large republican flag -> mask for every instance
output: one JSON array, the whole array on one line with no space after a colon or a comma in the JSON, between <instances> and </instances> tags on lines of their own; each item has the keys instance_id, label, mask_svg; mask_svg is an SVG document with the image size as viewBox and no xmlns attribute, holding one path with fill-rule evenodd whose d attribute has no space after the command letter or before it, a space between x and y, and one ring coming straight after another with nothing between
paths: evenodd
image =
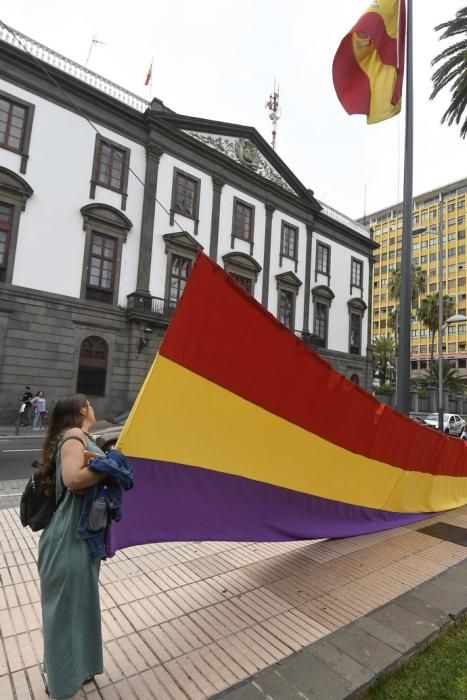
<instances>
[{"instance_id":1,"label":"large republican flag","mask_svg":"<svg viewBox=\"0 0 467 700\"><path fill-rule=\"evenodd\" d=\"M405 43L405 0L374 0L366 11L342 41L336 53L333 64L333 81L338 98L346 111L350 114L366 114L368 123L376 123L394 116L400 112L404 65Z\"/></svg>"},{"instance_id":2,"label":"large republican flag","mask_svg":"<svg viewBox=\"0 0 467 700\"><path fill-rule=\"evenodd\" d=\"M271 541L351 536L396 527L467 503L467 443L418 424L390 408L379 403L370 393L346 379L290 331L209 258L200 253L154 363L141 390L117 445L130 459L135 469L135 487L124 495L124 518L110 529L109 552L128 546L158 541L228 540L239 541Z\"/></svg>"}]
</instances>

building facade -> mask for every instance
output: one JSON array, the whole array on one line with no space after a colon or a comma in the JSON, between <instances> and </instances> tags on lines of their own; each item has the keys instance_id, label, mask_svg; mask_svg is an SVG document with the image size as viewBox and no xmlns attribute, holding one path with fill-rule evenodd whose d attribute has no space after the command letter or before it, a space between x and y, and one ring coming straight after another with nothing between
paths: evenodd
<instances>
[{"instance_id":1,"label":"building facade","mask_svg":"<svg viewBox=\"0 0 467 700\"><path fill-rule=\"evenodd\" d=\"M454 302L456 314L467 315L467 268L465 215L467 191L467 178L415 197L413 202L412 237L412 264L427 272L427 294L438 293L440 277L439 255L440 251L440 225L442 229L443 261L443 290ZM374 239L380 246L376 253L373 274L371 331L372 339L393 332L389 326L390 313L394 311L395 303L388 293L388 285L392 272L400 266L402 239L402 203L370 214L367 220L371 227ZM467 367L467 326L464 322L450 325L443 330L443 358L449 361L450 366L459 369L463 374ZM411 324L411 367L413 372L428 369L431 349L428 329L413 314ZM434 358L438 355L437 337L434 347Z\"/></svg>"},{"instance_id":2,"label":"building facade","mask_svg":"<svg viewBox=\"0 0 467 700\"><path fill-rule=\"evenodd\" d=\"M196 253L203 250L286 325L323 354L337 369L365 386L371 386L372 366L368 352L369 282L374 244L367 229L317 200L253 128L176 114L156 99L149 103L20 34L20 49L5 31L0 40L2 71L0 79L0 422L14 419L25 383L46 392L51 404L58 396L78 390L92 396L98 415L115 414L127 408L135 398L186 283Z\"/></svg>"}]
</instances>

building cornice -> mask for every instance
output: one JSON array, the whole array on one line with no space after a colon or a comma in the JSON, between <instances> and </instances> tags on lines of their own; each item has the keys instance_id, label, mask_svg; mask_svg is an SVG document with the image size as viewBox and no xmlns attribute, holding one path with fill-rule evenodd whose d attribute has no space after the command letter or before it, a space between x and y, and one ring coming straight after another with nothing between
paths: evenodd
<instances>
[{"instance_id":1,"label":"building cornice","mask_svg":"<svg viewBox=\"0 0 467 700\"><path fill-rule=\"evenodd\" d=\"M374 250L380 248L379 244L370 238L353 230L320 211L315 220L314 228L314 232L327 238L336 243L338 243L353 251L370 258Z\"/></svg>"},{"instance_id":2,"label":"building cornice","mask_svg":"<svg viewBox=\"0 0 467 700\"><path fill-rule=\"evenodd\" d=\"M0 40L0 57L2 64L2 79L52 102L65 109L85 117L96 124L104 126L142 145L148 140L143 114L126 104L52 65L44 64L43 70L39 59L35 59L23 50L17 48Z\"/></svg>"},{"instance_id":3,"label":"building cornice","mask_svg":"<svg viewBox=\"0 0 467 700\"><path fill-rule=\"evenodd\" d=\"M425 205L425 200L435 200L440 194L444 195L454 193L452 196L460 196L455 191L459 189L463 189L464 187L467 193L467 177L447 184L432 190L413 196L413 201L414 207L419 208L426 206L430 206L427 202ZM369 213L365 215L365 221L369 220L373 217L383 217L387 215L387 219L396 218L392 215L395 210L400 210L403 205L402 201L399 202ZM363 217L357 220L359 223L363 222ZM437 202L432 201L431 205L436 205Z\"/></svg>"}]
</instances>

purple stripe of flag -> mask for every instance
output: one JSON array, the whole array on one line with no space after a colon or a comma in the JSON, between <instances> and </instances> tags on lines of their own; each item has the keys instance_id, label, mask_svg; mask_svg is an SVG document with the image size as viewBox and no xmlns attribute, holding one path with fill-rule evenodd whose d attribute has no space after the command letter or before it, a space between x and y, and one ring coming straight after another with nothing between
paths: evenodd
<instances>
[{"instance_id":1,"label":"purple stripe of flag","mask_svg":"<svg viewBox=\"0 0 467 700\"><path fill-rule=\"evenodd\" d=\"M435 515L422 513L412 514L392 512L352 505L306 494L242 477L197 467L146 459L130 458L135 470L135 487L124 494L123 519L109 529L108 550L110 557L118 550L129 546L161 541L284 541L302 539L337 538L366 534L411 523Z\"/></svg>"}]
</instances>

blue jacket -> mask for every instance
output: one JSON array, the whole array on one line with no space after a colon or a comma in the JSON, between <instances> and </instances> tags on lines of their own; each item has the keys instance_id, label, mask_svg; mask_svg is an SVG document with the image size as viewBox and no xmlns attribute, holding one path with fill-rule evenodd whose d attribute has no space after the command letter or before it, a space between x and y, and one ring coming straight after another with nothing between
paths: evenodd
<instances>
[{"instance_id":1,"label":"blue jacket","mask_svg":"<svg viewBox=\"0 0 467 700\"><path fill-rule=\"evenodd\" d=\"M108 476L97 485L87 488L85 493L82 513L78 525L77 538L85 540L89 548L92 559L102 559L106 557L106 525L97 531L89 530L89 516L95 502L100 497L105 499L107 506L107 524L111 521L119 521L122 516L122 489L129 490L133 485L133 469L127 458L117 450L113 449L105 456L98 456L89 461L89 468L99 473L103 473Z\"/></svg>"}]
</instances>

